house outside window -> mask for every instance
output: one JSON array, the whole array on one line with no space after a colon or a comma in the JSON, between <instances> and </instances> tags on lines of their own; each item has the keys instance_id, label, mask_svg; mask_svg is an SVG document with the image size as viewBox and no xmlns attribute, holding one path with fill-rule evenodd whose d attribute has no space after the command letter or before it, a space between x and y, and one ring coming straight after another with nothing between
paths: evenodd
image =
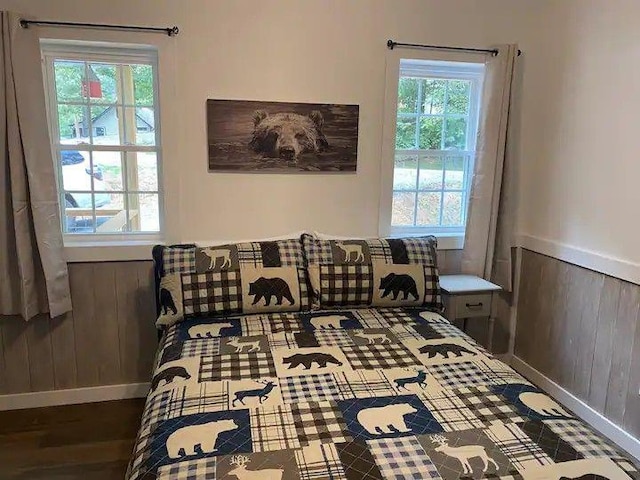
<instances>
[{"instance_id":1,"label":"house outside window","mask_svg":"<svg viewBox=\"0 0 640 480\"><path fill-rule=\"evenodd\" d=\"M413 59L400 59L393 83L394 92L388 92L385 121L393 123L393 132L388 134L388 142L393 142L393 146L386 149L393 163L392 180L385 183L391 191L382 199L389 199L381 207L382 233L394 235L412 235L433 234L437 236L464 236L469 196L474 163L484 65L479 63L470 63Z\"/></svg>"},{"instance_id":2,"label":"house outside window","mask_svg":"<svg viewBox=\"0 0 640 480\"><path fill-rule=\"evenodd\" d=\"M162 229L161 156L158 114L157 67L157 52L150 48L114 48L96 45L43 41L41 45L47 101L48 118L60 198L62 228L66 239L112 240L118 238L157 239Z\"/></svg>"}]
</instances>

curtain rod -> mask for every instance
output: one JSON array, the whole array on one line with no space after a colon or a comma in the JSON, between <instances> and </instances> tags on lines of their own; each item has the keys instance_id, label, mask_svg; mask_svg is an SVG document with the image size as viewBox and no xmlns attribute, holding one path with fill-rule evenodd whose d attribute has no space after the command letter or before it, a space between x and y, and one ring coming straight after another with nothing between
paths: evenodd
<instances>
[{"instance_id":1,"label":"curtain rod","mask_svg":"<svg viewBox=\"0 0 640 480\"><path fill-rule=\"evenodd\" d=\"M149 27L143 26L123 25L103 24L87 23L69 22L49 21L31 20L21 19L20 24L22 28L27 28L31 25L37 25L59 27L93 28L100 29L109 29L133 31L137 31L163 33L169 36L173 36L178 35L180 29L176 26L168 27Z\"/></svg>"},{"instance_id":2,"label":"curtain rod","mask_svg":"<svg viewBox=\"0 0 640 480\"><path fill-rule=\"evenodd\" d=\"M396 42L391 39L387 41L387 45L388 49L392 50L396 47L419 48L440 50L457 51L480 53L489 53L494 56L497 56L499 52L497 49L483 49L475 48L459 47L445 46L424 44L420 44L406 43ZM518 50L518 57L522 54L521 50Z\"/></svg>"}]
</instances>

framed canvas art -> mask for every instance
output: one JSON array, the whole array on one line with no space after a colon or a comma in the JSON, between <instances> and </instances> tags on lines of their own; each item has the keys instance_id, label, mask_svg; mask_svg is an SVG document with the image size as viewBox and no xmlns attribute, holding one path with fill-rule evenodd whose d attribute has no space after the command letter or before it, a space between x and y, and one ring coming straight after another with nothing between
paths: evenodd
<instances>
[{"instance_id":1,"label":"framed canvas art","mask_svg":"<svg viewBox=\"0 0 640 480\"><path fill-rule=\"evenodd\" d=\"M209 170L246 173L253 172L322 172L356 172L357 160L359 105L299 103L231 100L218 100L208 99L207 104Z\"/></svg>"}]
</instances>

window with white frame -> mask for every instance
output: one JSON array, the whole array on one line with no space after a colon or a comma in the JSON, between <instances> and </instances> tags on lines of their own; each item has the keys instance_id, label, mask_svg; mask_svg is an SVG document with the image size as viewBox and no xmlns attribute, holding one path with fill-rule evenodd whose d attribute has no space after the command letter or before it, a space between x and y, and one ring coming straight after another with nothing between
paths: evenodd
<instances>
[{"instance_id":1,"label":"window with white frame","mask_svg":"<svg viewBox=\"0 0 640 480\"><path fill-rule=\"evenodd\" d=\"M400 59L396 109L396 121L392 194L391 198L390 233L403 234L423 233L453 235L463 235L465 229L468 200L475 153L481 92L484 69L484 64L406 59Z\"/></svg>"},{"instance_id":2,"label":"window with white frame","mask_svg":"<svg viewBox=\"0 0 640 480\"><path fill-rule=\"evenodd\" d=\"M115 48L102 45L83 45L42 41L41 45L47 101L47 109L61 210L62 228L67 238L113 239L119 237L133 238L157 237L161 231L162 205L160 174L160 136L158 108L157 52L150 48Z\"/></svg>"}]
</instances>

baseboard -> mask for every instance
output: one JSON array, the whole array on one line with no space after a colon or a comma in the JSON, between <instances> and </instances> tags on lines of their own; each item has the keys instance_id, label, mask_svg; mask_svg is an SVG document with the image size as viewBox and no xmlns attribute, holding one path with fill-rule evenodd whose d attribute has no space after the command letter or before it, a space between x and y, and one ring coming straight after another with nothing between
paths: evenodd
<instances>
[{"instance_id":1,"label":"baseboard","mask_svg":"<svg viewBox=\"0 0 640 480\"><path fill-rule=\"evenodd\" d=\"M0 411L63 405L85 403L134 398L142 398L146 396L149 390L149 383L136 383L132 384L113 385L61 390L1 395L0 396Z\"/></svg>"},{"instance_id":2,"label":"baseboard","mask_svg":"<svg viewBox=\"0 0 640 480\"><path fill-rule=\"evenodd\" d=\"M535 384L544 390L594 428L630 454L640 462L640 440L635 438L620 427L590 407L582 401L518 357L513 356L511 360L511 366L521 374L530 380Z\"/></svg>"},{"instance_id":3,"label":"baseboard","mask_svg":"<svg viewBox=\"0 0 640 480\"><path fill-rule=\"evenodd\" d=\"M500 361L504 362L502 363L510 364L512 356L512 354L507 352L508 353L497 354L493 354L493 357Z\"/></svg>"},{"instance_id":4,"label":"baseboard","mask_svg":"<svg viewBox=\"0 0 640 480\"><path fill-rule=\"evenodd\" d=\"M614 277L640 285L640 264L614 257L609 256L605 254L534 236L523 234L518 234L516 240L517 246L576 265Z\"/></svg>"}]
</instances>

